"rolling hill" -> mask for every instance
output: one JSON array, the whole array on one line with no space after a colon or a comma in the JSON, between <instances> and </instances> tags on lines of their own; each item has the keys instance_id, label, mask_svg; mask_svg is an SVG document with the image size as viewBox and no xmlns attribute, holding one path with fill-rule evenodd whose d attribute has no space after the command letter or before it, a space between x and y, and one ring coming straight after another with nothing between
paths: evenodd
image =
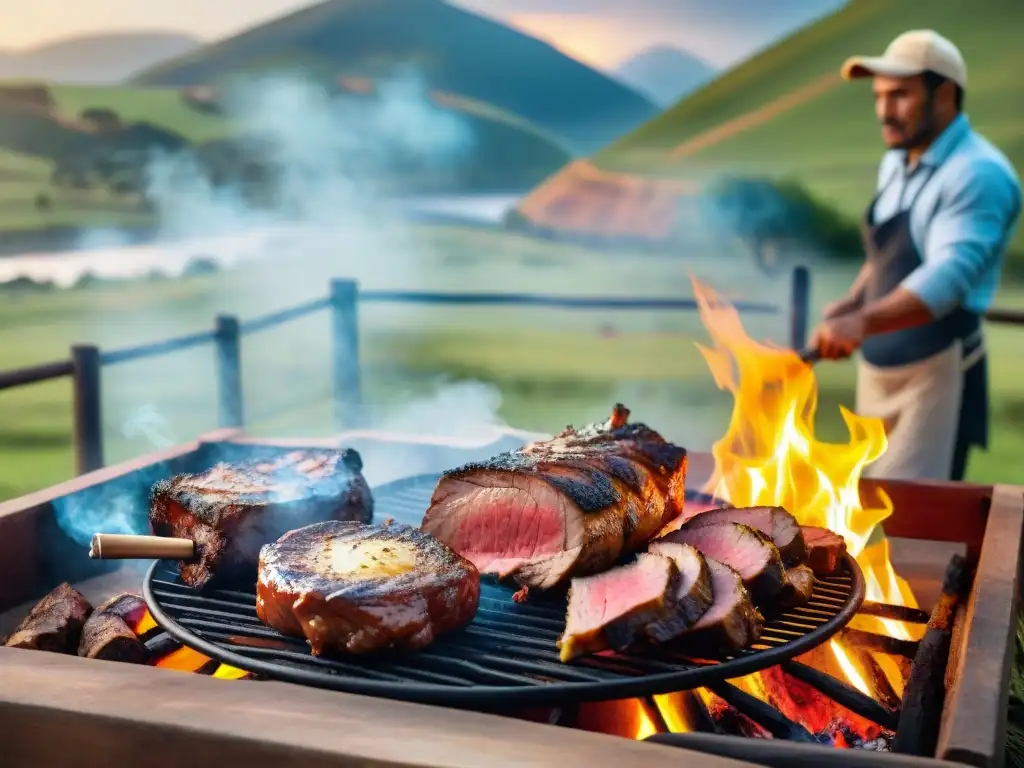
<instances>
[{"instance_id":1,"label":"rolling hill","mask_svg":"<svg viewBox=\"0 0 1024 768\"><path fill-rule=\"evenodd\" d=\"M44 80L48 82L98 85L119 83L141 70L166 59L184 54L200 46L203 42L198 38L184 33L139 31L123 33L100 34L66 39L22 51L0 51L0 79L23 79Z\"/></svg>"},{"instance_id":2,"label":"rolling hill","mask_svg":"<svg viewBox=\"0 0 1024 768\"><path fill-rule=\"evenodd\" d=\"M258 70L300 69L320 75L379 78L390 74L399 66L413 66L421 73L430 88L460 95L516 115L561 138L574 153L591 152L656 115L659 110L648 99L610 77L580 63L547 44L494 21L437 0L329 0L151 68L134 79L135 84L149 86L215 85L237 73Z\"/></svg>"},{"instance_id":3,"label":"rolling hill","mask_svg":"<svg viewBox=\"0 0 1024 768\"><path fill-rule=\"evenodd\" d=\"M717 69L709 63L679 49L668 46L656 46L642 51L617 67L613 72L616 77L638 91L647 95L659 105L666 106L673 104L699 87L712 80L717 74Z\"/></svg>"},{"instance_id":4,"label":"rolling hill","mask_svg":"<svg viewBox=\"0 0 1024 768\"><path fill-rule=\"evenodd\" d=\"M787 177L803 183L815 197L826 200L851 219L860 215L872 194L883 149L867 83L842 83L837 70L847 55L880 53L895 35L912 28L932 28L952 38L963 51L971 75L965 107L974 126L1008 154L1019 170L1024 169L1024 80L1016 74L1024 70L1024 49L1020 44L1020 31L1024 26L1024 4L999 0L969 5L958 0L931 0L927 3L894 3L889 0L854 0L838 12L793 35L728 72L671 109L593 156L581 175L579 162L547 181L521 205L520 212L533 223L554 229L597 230L613 211L635 235L643 235L643 216L634 199L624 193L626 179L643 179L669 199L679 181L701 182L724 173L752 176ZM1014 248L1024 249L1024 233L1020 231ZM571 221L560 212L571 209Z\"/></svg>"}]
</instances>

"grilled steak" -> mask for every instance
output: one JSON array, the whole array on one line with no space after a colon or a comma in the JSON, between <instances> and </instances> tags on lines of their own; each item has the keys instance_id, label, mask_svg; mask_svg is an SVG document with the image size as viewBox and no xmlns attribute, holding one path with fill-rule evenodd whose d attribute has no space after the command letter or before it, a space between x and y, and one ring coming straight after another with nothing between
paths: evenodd
<instances>
[{"instance_id":1,"label":"grilled steak","mask_svg":"<svg viewBox=\"0 0 1024 768\"><path fill-rule=\"evenodd\" d=\"M179 475L155 484L152 494L150 520L155 535L193 539L196 545L196 557L179 563L179 572L185 584L200 588L216 577L217 581L252 580L255 576L260 548L288 531L317 522L331 520L349 520L369 523L372 519L373 504L369 488L361 473L362 461L356 451L319 451L295 451L273 461L258 461L239 464L219 464L207 472L196 475Z\"/></svg>"},{"instance_id":2,"label":"grilled steak","mask_svg":"<svg viewBox=\"0 0 1024 768\"><path fill-rule=\"evenodd\" d=\"M756 604L760 605L776 597L781 590L785 580L785 574L778 551L768 538L748 526L729 522L716 525L690 528L686 526L659 539L689 544L699 550L708 558L718 559L738 572Z\"/></svg>"},{"instance_id":3,"label":"grilled steak","mask_svg":"<svg viewBox=\"0 0 1024 768\"><path fill-rule=\"evenodd\" d=\"M619 405L608 423L565 432L551 440L533 443L522 449L446 472L439 481L421 527L474 563L481 572L513 579L530 588L546 589L611 567L625 554L642 550L667 521L679 515L686 470L686 450L669 444L643 424L624 424L628 412Z\"/></svg>"},{"instance_id":4,"label":"grilled steak","mask_svg":"<svg viewBox=\"0 0 1024 768\"><path fill-rule=\"evenodd\" d=\"M696 513L684 523L684 527L692 528L729 522L742 524L759 531L772 540L779 552L784 565L790 567L805 562L807 553L803 536L798 522L790 513L781 507L722 508Z\"/></svg>"},{"instance_id":5,"label":"grilled steak","mask_svg":"<svg viewBox=\"0 0 1024 768\"><path fill-rule=\"evenodd\" d=\"M645 632L648 638L657 643L665 643L677 637L697 622L709 608L713 599L710 574L705 558L699 551L686 544L654 541L649 546L649 552L671 559L681 574L673 600L674 606L666 616L647 625Z\"/></svg>"},{"instance_id":6,"label":"grilled steak","mask_svg":"<svg viewBox=\"0 0 1024 768\"><path fill-rule=\"evenodd\" d=\"M472 620L479 602L480 584L478 569L434 538L410 526L388 522L383 525L366 525L354 522L326 521L288 532L275 543L264 546L260 554L256 610L260 620L284 634L306 638L317 656L329 651L359 654L386 648L419 649L431 643L438 635L460 628Z\"/></svg>"},{"instance_id":7,"label":"grilled steak","mask_svg":"<svg viewBox=\"0 0 1024 768\"><path fill-rule=\"evenodd\" d=\"M561 661L566 662L583 655L609 649L624 649L642 638L648 625L667 616L674 607L674 600L679 588L680 574L673 560L659 555L641 553L635 562L595 575L573 579L570 586L565 630L558 642Z\"/></svg>"},{"instance_id":8,"label":"grilled steak","mask_svg":"<svg viewBox=\"0 0 1024 768\"><path fill-rule=\"evenodd\" d=\"M692 628L683 633L679 638L679 644L689 652L713 656L747 647L759 639L763 626L763 618L754 606L748 591L744 586L738 573L723 563L711 557L705 557L710 574L713 601L710 607Z\"/></svg>"},{"instance_id":9,"label":"grilled steak","mask_svg":"<svg viewBox=\"0 0 1024 768\"><path fill-rule=\"evenodd\" d=\"M808 565L799 565L787 570L785 574L785 583L779 599L780 606L784 608L791 608L806 604L811 598L815 583L815 576L813 570Z\"/></svg>"},{"instance_id":10,"label":"grilled steak","mask_svg":"<svg viewBox=\"0 0 1024 768\"><path fill-rule=\"evenodd\" d=\"M84 626L94 608L84 596L65 582L59 585L37 603L5 643L5 647L70 654L76 654Z\"/></svg>"},{"instance_id":11,"label":"grilled steak","mask_svg":"<svg viewBox=\"0 0 1024 768\"><path fill-rule=\"evenodd\" d=\"M825 528L809 526L803 526L802 530L808 551L807 563L816 575L823 576L831 575L838 569L841 559L846 554L846 547L845 540L839 535Z\"/></svg>"}]
</instances>

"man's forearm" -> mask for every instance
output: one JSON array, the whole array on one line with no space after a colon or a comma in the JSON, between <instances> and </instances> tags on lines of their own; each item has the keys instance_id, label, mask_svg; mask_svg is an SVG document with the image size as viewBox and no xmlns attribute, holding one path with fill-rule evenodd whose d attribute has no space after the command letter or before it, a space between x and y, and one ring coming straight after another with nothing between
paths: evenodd
<instances>
[{"instance_id":1,"label":"man's forearm","mask_svg":"<svg viewBox=\"0 0 1024 768\"><path fill-rule=\"evenodd\" d=\"M865 306L861 311L865 325L865 332L867 336L912 328L932 322L935 318L926 304L913 293L903 288L898 288L886 296Z\"/></svg>"}]
</instances>

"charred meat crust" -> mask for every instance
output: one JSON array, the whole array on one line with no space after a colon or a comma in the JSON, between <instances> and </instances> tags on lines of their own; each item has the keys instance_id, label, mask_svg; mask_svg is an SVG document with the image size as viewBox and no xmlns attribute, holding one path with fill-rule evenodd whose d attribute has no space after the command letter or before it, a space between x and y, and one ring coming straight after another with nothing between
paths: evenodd
<instances>
[{"instance_id":1,"label":"charred meat crust","mask_svg":"<svg viewBox=\"0 0 1024 768\"><path fill-rule=\"evenodd\" d=\"M614 565L624 555L640 550L672 519L678 516L685 493L686 450L665 442L658 434L641 424L624 424L629 412L619 404L606 424L567 430L557 437L445 472L438 482L421 527L473 560L485 572L512 579L530 588L548 589L565 584L571 578L599 572ZM469 533L477 528L492 540L485 543ZM522 510L532 509L530 518Z\"/></svg>"},{"instance_id":2,"label":"charred meat crust","mask_svg":"<svg viewBox=\"0 0 1024 768\"><path fill-rule=\"evenodd\" d=\"M263 622L287 635L307 638L314 653L366 653L387 648L414 650L430 644L438 635L458 629L471 621L479 603L480 579L477 568L435 538L412 527L390 522L372 526L355 522L327 521L291 531L262 549L257 584L257 614ZM357 555L340 570L334 564L335 552L342 556L363 551L371 554ZM395 564L391 554L406 557L400 567L377 571L377 564Z\"/></svg>"},{"instance_id":3,"label":"charred meat crust","mask_svg":"<svg viewBox=\"0 0 1024 768\"><path fill-rule=\"evenodd\" d=\"M83 595L65 582L59 585L37 603L5 643L5 647L69 654L75 654L79 646L84 625L93 612L93 607Z\"/></svg>"},{"instance_id":4,"label":"charred meat crust","mask_svg":"<svg viewBox=\"0 0 1024 768\"><path fill-rule=\"evenodd\" d=\"M292 529L324 520L345 519L368 522L372 519L373 503L369 487L360 473L363 461L354 450L342 451L295 451L273 461L254 461L237 464L219 464L202 474L180 475L156 483L151 496L150 521L154 535L189 538L196 543L196 557L178 564L182 581L195 588L200 588L213 581L221 583L254 578L260 547Z\"/></svg>"},{"instance_id":5,"label":"charred meat crust","mask_svg":"<svg viewBox=\"0 0 1024 768\"><path fill-rule=\"evenodd\" d=\"M657 540L686 543L701 551L707 557L715 558L739 573L755 604L762 605L778 596L785 583L785 573L778 550L767 536L748 526L731 522L692 528L685 527L669 533ZM721 538L711 539L712 535ZM739 552L736 547L743 547Z\"/></svg>"},{"instance_id":6,"label":"charred meat crust","mask_svg":"<svg viewBox=\"0 0 1024 768\"><path fill-rule=\"evenodd\" d=\"M645 630L647 637L655 643L664 643L674 640L701 619L713 602L713 596L710 571L704 555L689 545L664 543L653 552L674 561L680 575L674 596L672 609L662 618L649 624Z\"/></svg>"},{"instance_id":7,"label":"charred meat crust","mask_svg":"<svg viewBox=\"0 0 1024 768\"><path fill-rule=\"evenodd\" d=\"M779 597L779 608L783 610L804 605L811 599L815 583L815 576L813 570L808 565L799 565L786 570L786 580Z\"/></svg>"},{"instance_id":8,"label":"charred meat crust","mask_svg":"<svg viewBox=\"0 0 1024 768\"><path fill-rule=\"evenodd\" d=\"M764 618L756 608L738 573L727 565L712 558L706 558L711 576L713 604L697 623L677 638L672 646L687 653L716 659L726 653L747 647L758 640L763 630Z\"/></svg>"},{"instance_id":9,"label":"charred meat crust","mask_svg":"<svg viewBox=\"0 0 1024 768\"><path fill-rule=\"evenodd\" d=\"M826 528L810 526L805 526L801 529L807 545L808 551L807 564L817 576L830 576L838 570L842 559L847 550L845 541L842 536Z\"/></svg>"}]
</instances>

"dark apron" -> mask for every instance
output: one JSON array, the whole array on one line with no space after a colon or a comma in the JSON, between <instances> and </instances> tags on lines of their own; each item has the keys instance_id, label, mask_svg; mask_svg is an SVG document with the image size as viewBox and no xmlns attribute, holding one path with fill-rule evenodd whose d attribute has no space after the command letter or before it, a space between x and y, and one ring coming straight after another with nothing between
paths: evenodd
<instances>
[{"instance_id":1,"label":"dark apron","mask_svg":"<svg viewBox=\"0 0 1024 768\"><path fill-rule=\"evenodd\" d=\"M940 319L922 326L871 336L864 340L861 351L864 361L876 367L898 367L923 360L946 350L958 340L962 342L964 359L970 356L983 345L980 315L958 307ZM902 192L894 217L874 225L874 209L882 191L877 194L868 208L861 226L862 240L867 260L874 266L873 275L865 289L864 303L880 299L899 287L905 278L924 263L911 235L911 213L919 195L929 182L935 168L929 167L924 181L910 204L903 210ZM964 374L958 430L951 479L962 479L970 446L988 447L989 410L987 374L987 359L982 351L981 357Z\"/></svg>"}]
</instances>

